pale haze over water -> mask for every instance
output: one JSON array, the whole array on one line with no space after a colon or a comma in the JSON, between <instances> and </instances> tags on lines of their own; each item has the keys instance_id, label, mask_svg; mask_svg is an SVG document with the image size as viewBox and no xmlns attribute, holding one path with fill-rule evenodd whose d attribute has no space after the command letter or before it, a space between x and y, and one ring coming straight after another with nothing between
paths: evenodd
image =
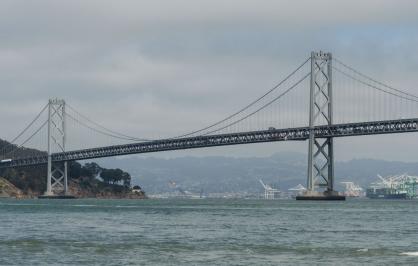
<instances>
[{"instance_id":1,"label":"pale haze over water","mask_svg":"<svg viewBox=\"0 0 418 266\"><path fill-rule=\"evenodd\" d=\"M92 199L74 200L21 200L1 199L0 204L0 265L228 265L310 265L314 262L319 265L418 265L418 206L415 201L351 200L344 202L305 202L289 200L223 200L219 199L173 200L99 200Z\"/></svg>"}]
</instances>

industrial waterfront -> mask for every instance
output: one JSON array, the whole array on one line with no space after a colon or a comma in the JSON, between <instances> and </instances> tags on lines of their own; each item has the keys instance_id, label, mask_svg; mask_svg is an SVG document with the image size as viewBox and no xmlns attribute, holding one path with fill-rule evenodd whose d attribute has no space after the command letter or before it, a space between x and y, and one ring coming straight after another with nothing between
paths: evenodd
<instances>
[{"instance_id":1,"label":"industrial waterfront","mask_svg":"<svg viewBox=\"0 0 418 266\"><path fill-rule=\"evenodd\" d=\"M242 200L203 199L189 200L182 199L159 200L97 200L93 199L73 200L22 200L0 199L0 265L216 265L312 265L312 261L322 265L389 265L398 264L413 265L417 264L418 205L416 201L404 200L400 201L350 200L343 202L303 202L291 200Z\"/></svg>"}]
</instances>

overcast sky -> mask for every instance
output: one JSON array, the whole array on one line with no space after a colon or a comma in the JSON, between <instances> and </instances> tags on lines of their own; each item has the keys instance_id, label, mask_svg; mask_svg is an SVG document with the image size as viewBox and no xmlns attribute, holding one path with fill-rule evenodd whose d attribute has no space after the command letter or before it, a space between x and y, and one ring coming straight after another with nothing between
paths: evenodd
<instances>
[{"instance_id":1,"label":"overcast sky","mask_svg":"<svg viewBox=\"0 0 418 266\"><path fill-rule=\"evenodd\" d=\"M277 1L216 0L124 1L32 1L2 0L0 4L0 108L1 138L10 139L29 122L51 97L63 98L79 111L106 126L135 136L174 135L200 128L235 111L266 91L307 57L312 50L330 51L339 58L371 76L418 95L418 1ZM367 157L394 160L418 161L418 134L337 139L335 155L338 160ZM161 156L207 155L262 156L286 150L307 152L307 143L293 142L204 149L166 153Z\"/></svg>"}]
</instances>

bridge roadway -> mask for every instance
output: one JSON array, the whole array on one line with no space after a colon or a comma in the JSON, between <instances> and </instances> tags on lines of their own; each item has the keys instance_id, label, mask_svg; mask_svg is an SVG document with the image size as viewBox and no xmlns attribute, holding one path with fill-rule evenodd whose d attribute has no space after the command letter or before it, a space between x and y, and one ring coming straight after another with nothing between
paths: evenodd
<instances>
[{"instance_id":1,"label":"bridge roadway","mask_svg":"<svg viewBox=\"0 0 418 266\"><path fill-rule=\"evenodd\" d=\"M57 153L52 154L52 162L72 161L114 156L123 155L186 149L220 146L281 141L303 141L309 138L310 131L309 127L298 127L300 128L274 129L226 134L212 135L170 139L165 139L129 144L101 147ZM382 134L401 133L415 132L418 131L418 117L411 119L405 119L365 122L317 126L313 130L316 138L341 137ZM7 168L47 164L48 158L46 154L29 158L22 158L0 163L0 168Z\"/></svg>"}]
</instances>

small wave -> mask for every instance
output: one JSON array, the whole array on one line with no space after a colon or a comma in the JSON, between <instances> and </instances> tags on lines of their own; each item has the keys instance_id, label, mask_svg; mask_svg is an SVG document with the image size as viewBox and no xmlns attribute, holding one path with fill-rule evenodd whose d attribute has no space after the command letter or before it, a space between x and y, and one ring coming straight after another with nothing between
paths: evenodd
<instances>
[{"instance_id":1,"label":"small wave","mask_svg":"<svg viewBox=\"0 0 418 266\"><path fill-rule=\"evenodd\" d=\"M366 248L361 249L355 250L358 252L366 252L369 250Z\"/></svg>"},{"instance_id":2,"label":"small wave","mask_svg":"<svg viewBox=\"0 0 418 266\"><path fill-rule=\"evenodd\" d=\"M52 205L50 204L40 204L24 203L0 203L0 205L5 206L43 206Z\"/></svg>"},{"instance_id":3,"label":"small wave","mask_svg":"<svg viewBox=\"0 0 418 266\"><path fill-rule=\"evenodd\" d=\"M99 205L87 204L72 204L67 206L76 207L96 207Z\"/></svg>"},{"instance_id":4,"label":"small wave","mask_svg":"<svg viewBox=\"0 0 418 266\"><path fill-rule=\"evenodd\" d=\"M418 252L402 252L401 255L412 256L418 256Z\"/></svg>"}]
</instances>

